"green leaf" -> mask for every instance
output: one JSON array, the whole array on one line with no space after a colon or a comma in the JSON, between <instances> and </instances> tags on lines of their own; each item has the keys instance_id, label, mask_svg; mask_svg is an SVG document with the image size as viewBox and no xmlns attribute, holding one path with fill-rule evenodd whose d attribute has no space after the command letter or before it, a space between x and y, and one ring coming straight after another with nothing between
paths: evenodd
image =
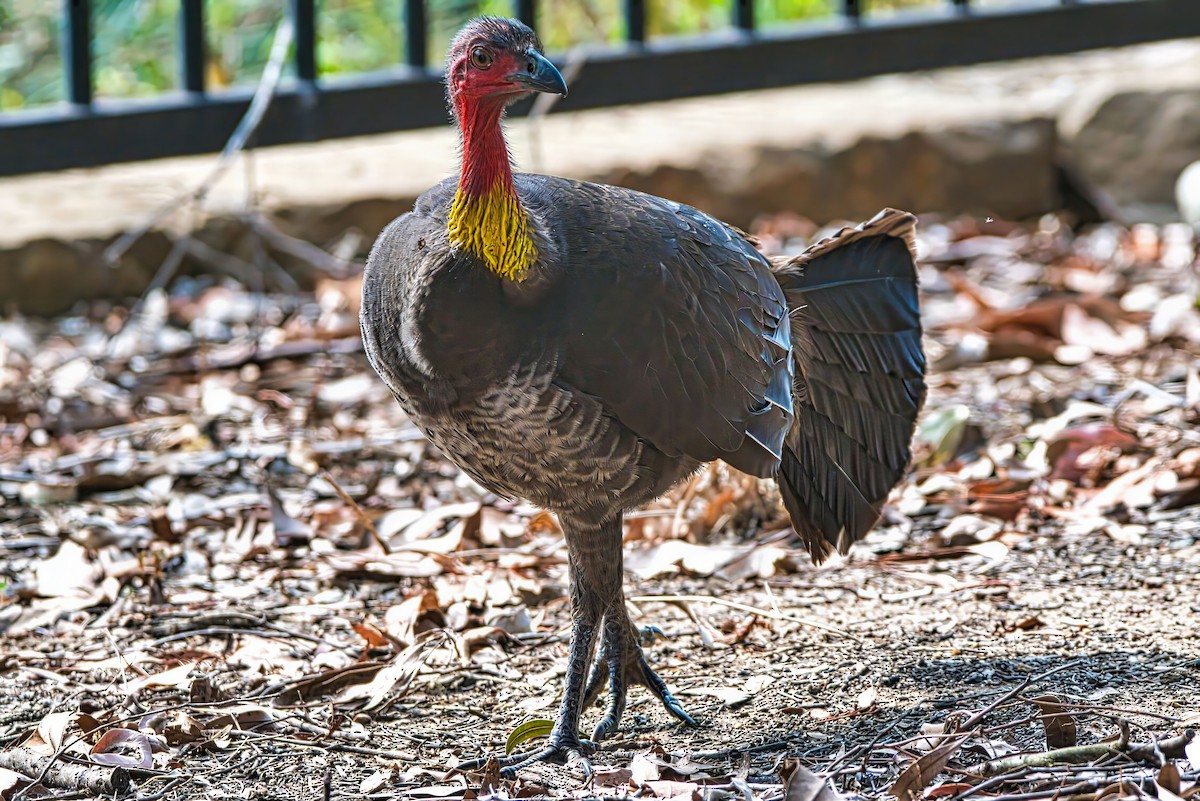
<instances>
[{"instance_id":1,"label":"green leaf","mask_svg":"<svg viewBox=\"0 0 1200 801\"><path fill-rule=\"evenodd\" d=\"M505 747L505 754L509 755L520 745L532 739L549 736L554 726L554 722L546 719L532 719L519 724L508 736Z\"/></svg>"},{"instance_id":2,"label":"green leaf","mask_svg":"<svg viewBox=\"0 0 1200 801\"><path fill-rule=\"evenodd\" d=\"M925 415L921 420L914 438L918 442L933 446L933 452L923 459L923 465L938 466L949 462L956 454L957 449L962 442L971 410L966 405L956 405L943 408Z\"/></svg>"}]
</instances>

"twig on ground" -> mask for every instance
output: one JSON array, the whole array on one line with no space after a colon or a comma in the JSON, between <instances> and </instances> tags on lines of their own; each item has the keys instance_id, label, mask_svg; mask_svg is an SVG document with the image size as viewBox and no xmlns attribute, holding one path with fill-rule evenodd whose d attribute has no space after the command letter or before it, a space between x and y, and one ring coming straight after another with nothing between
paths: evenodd
<instances>
[{"instance_id":1,"label":"twig on ground","mask_svg":"<svg viewBox=\"0 0 1200 801\"><path fill-rule=\"evenodd\" d=\"M208 628L185 631L155 639L141 645L145 648L157 647L171 642L196 636L202 637L221 636L250 636L279 641L286 642L291 638L296 638L319 644L326 645L342 650L352 650L345 646L335 644L317 636L295 631L280 630L276 632L257 630L249 628L210 627Z\"/></svg>"},{"instance_id":2,"label":"twig on ground","mask_svg":"<svg viewBox=\"0 0 1200 801\"><path fill-rule=\"evenodd\" d=\"M862 639L850 633L819 623L716 597L695 595L645 595L629 597L628 601L635 604L653 602L669 603L688 602L715 604L777 620L795 623L862 644Z\"/></svg>"},{"instance_id":3,"label":"twig on ground","mask_svg":"<svg viewBox=\"0 0 1200 801\"><path fill-rule=\"evenodd\" d=\"M61 754L45 755L23 748L0 752L0 767L22 774L33 779L33 785L40 784L47 787L88 792L100 795L113 796L124 795L129 791L131 780L129 771L123 767L80 764L55 759Z\"/></svg>"},{"instance_id":4,"label":"twig on ground","mask_svg":"<svg viewBox=\"0 0 1200 801\"><path fill-rule=\"evenodd\" d=\"M362 522L374 541L386 555L393 552L387 542L379 533L373 523L360 506L335 480L328 470L323 470L321 476L334 490L341 500L351 508Z\"/></svg>"},{"instance_id":5,"label":"twig on ground","mask_svg":"<svg viewBox=\"0 0 1200 801\"><path fill-rule=\"evenodd\" d=\"M1119 741L1114 743L1100 743L1062 748L1038 753L1019 754L983 763L978 769L981 774L988 777L997 777L1014 772L1022 772L1030 768L1043 768L1066 764L1086 764L1123 752L1127 743ZM1122 732L1122 740L1127 736L1127 732Z\"/></svg>"},{"instance_id":6,"label":"twig on ground","mask_svg":"<svg viewBox=\"0 0 1200 801\"><path fill-rule=\"evenodd\" d=\"M356 334L350 336L288 341L272 347L262 347L255 343L247 343L244 347L226 348L215 354L198 353L177 358L160 367L142 372L143 376L186 374L212 370L240 368L248 364L263 364L276 359L294 359L317 354L343 354L356 353L362 349L361 337Z\"/></svg>"}]
</instances>

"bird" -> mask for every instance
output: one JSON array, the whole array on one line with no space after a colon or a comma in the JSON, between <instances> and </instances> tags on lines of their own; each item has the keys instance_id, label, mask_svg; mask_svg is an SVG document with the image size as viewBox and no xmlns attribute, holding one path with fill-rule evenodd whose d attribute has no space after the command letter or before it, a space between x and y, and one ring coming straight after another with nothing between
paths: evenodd
<instances>
[{"instance_id":1,"label":"bird","mask_svg":"<svg viewBox=\"0 0 1200 801\"><path fill-rule=\"evenodd\" d=\"M710 461L719 460L756 477L774 478L795 532L816 562L847 549L876 523L888 494L909 468L912 432L926 392L912 214L888 208L862 225L843 229L792 258L765 256L746 233L691 206L624 188L514 171L501 122L510 103L536 92L566 95L568 87L531 28L516 20L481 16L466 23L450 43L446 70L447 102L461 137L460 171L430 189L378 236L364 270L360 327L367 359L410 418L442 453L483 487L502 498L523 499L557 514L567 547L571 628L561 705L545 746L500 760L505 777L538 761L578 763L587 774L596 743L618 730L630 685L644 685L675 719L697 725L647 660L624 601L622 558L623 514L663 494ZM608 686L607 701L588 741L579 734L580 716Z\"/></svg>"}]
</instances>

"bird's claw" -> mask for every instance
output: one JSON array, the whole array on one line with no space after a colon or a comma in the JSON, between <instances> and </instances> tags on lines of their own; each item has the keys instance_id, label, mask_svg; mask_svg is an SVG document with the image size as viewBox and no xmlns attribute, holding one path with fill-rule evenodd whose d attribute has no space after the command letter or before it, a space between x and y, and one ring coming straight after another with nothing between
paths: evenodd
<instances>
[{"instance_id":1,"label":"bird's claw","mask_svg":"<svg viewBox=\"0 0 1200 801\"><path fill-rule=\"evenodd\" d=\"M563 738L558 743L552 742L544 748L524 753L495 758L501 768L500 775L506 779L516 778L517 772L538 762L547 762L569 765L577 765L586 779L591 779L592 769L588 755L597 750L597 743L587 740ZM484 767L491 757L484 757L459 764L457 769L461 771L475 771Z\"/></svg>"},{"instance_id":2,"label":"bird's claw","mask_svg":"<svg viewBox=\"0 0 1200 801\"><path fill-rule=\"evenodd\" d=\"M644 647L652 646L658 639L666 640L667 636L661 628L655 625L647 625L638 629L638 635L639 643Z\"/></svg>"},{"instance_id":3,"label":"bird's claw","mask_svg":"<svg viewBox=\"0 0 1200 801\"><path fill-rule=\"evenodd\" d=\"M609 684L609 701L604 715L594 729L593 740L599 741L613 734L617 729L625 707L627 686L635 684L643 684L656 696L670 714L690 726L697 726L696 722L684 709L671 693L666 684L650 667L637 643L623 638L613 637L603 643L600 656L594 666L585 691L585 706L595 700L605 684Z\"/></svg>"}]
</instances>

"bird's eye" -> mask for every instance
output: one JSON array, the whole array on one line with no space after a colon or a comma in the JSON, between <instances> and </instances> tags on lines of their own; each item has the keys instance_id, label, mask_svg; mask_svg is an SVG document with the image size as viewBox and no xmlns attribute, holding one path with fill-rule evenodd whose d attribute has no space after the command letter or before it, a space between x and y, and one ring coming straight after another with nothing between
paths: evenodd
<instances>
[{"instance_id":1,"label":"bird's eye","mask_svg":"<svg viewBox=\"0 0 1200 801\"><path fill-rule=\"evenodd\" d=\"M489 69L493 62L493 56L489 51L481 47L475 47L471 53L471 63L477 68L483 70Z\"/></svg>"}]
</instances>

